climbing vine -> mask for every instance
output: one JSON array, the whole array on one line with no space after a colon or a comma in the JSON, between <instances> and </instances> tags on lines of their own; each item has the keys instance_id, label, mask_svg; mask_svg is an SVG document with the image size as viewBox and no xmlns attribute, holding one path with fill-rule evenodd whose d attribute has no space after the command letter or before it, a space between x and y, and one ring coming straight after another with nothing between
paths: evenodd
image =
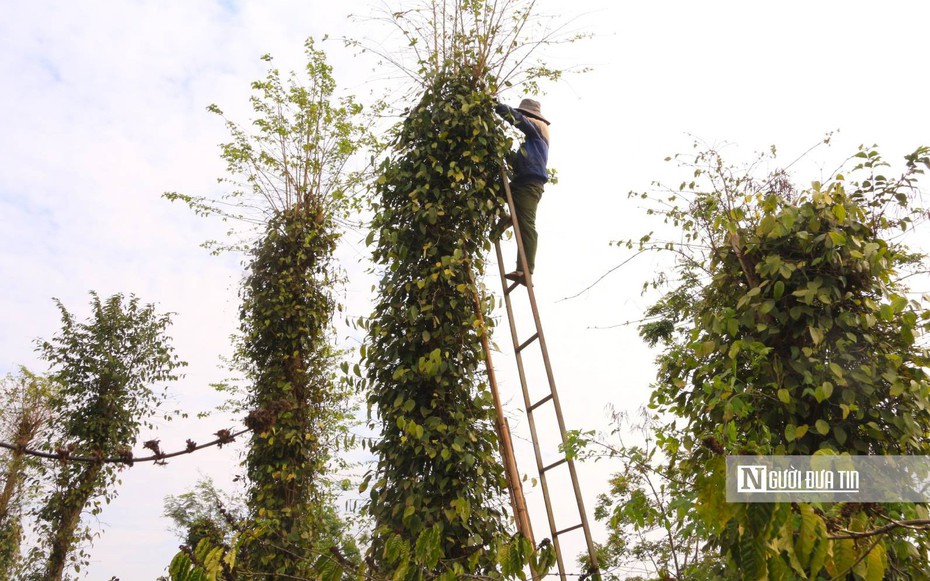
<instances>
[{"instance_id":1,"label":"climbing vine","mask_svg":"<svg viewBox=\"0 0 930 581\"><path fill-rule=\"evenodd\" d=\"M486 88L468 74L457 78L439 77L410 112L399 135L397 157L383 165L378 187L375 260L389 268L380 285L380 299L368 326L370 334L365 363L370 383L369 402L378 412L382 437L372 448L379 458L368 510L378 523L371 550L385 568L441 571L440 560L455 572L486 573L494 568L493 548L506 535L500 497L506 485L497 456L490 394L478 372L483 356L480 343L481 327L473 305L473 294L479 292L470 273L482 273L491 225L500 207L499 160L510 144L496 125L492 99Z\"/></svg>"},{"instance_id":2,"label":"climbing vine","mask_svg":"<svg viewBox=\"0 0 930 581\"><path fill-rule=\"evenodd\" d=\"M252 365L250 373L254 382L248 401L252 410L246 422L254 431L246 462L250 486L249 505L258 526L254 534L259 537L270 536L270 543L292 548L287 552L265 549L267 544L258 544L249 551L251 570L303 575L311 564L308 556L319 539L321 513L326 500L326 487L322 479L334 447L342 397L332 381L333 356L327 335L335 307L330 288L334 282L330 262L336 236L316 221L317 211L297 205L271 220L265 235L254 251L242 306L243 353Z\"/></svg>"},{"instance_id":3,"label":"climbing vine","mask_svg":"<svg viewBox=\"0 0 930 581\"><path fill-rule=\"evenodd\" d=\"M532 24L532 2L432 1L395 14L392 21L407 37L418 67L404 69L418 80L416 103L405 110L394 140L391 156L382 163L376 185L372 233L375 262L384 268L373 316L363 322L369 334L363 354L370 410L375 411L381 438L371 447L379 461L361 486L371 494L366 509L375 522L369 556L375 569L396 579L456 579L471 575L502 578L524 575L523 568L532 560L541 572L547 568L525 537L509 535L502 497L506 488L492 416L492 397L479 368L484 358L480 340L492 307L486 299L478 301L482 312L476 312L474 298L485 294L480 284L493 225L502 211L501 164L512 144L494 112L497 91L517 78L530 82L559 75L543 66L523 68L529 54L548 37L525 41Z\"/></svg>"},{"instance_id":4,"label":"climbing vine","mask_svg":"<svg viewBox=\"0 0 930 581\"><path fill-rule=\"evenodd\" d=\"M639 247L672 250L678 255L675 286L648 311L641 333L650 344L664 345L650 405L673 420L660 430L656 440L683 481L675 492L692 501L696 512L727 563L731 579L905 579L925 572L930 542L925 504L744 504L724 502L724 455L743 454L777 455L848 454L927 455L930 451L926 437L930 424L930 354L920 340L930 328L930 311L926 304L908 297L903 279L922 268L924 257L908 249L897 237L923 225L927 211L918 204L918 178L930 164L930 149L923 147L906 157L904 170L895 178L876 149L861 149L840 172L807 188L795 188L785 171L759 177L727 165L715 150L702 150L687 164L694 177L669 193L653 211L683 232L681 243L643 238Z\"/></svg>"},{"instance_id":5,"label":"climbing vine","mask_svg":"<svg viewBox=\"0 0 930 581\"><path fill-rule=\"evenodd\" d=\"M311 39L306 42L306 74L285 78L273 67L264 79L253 83L252 105L255 114L251 130L227 120L232 140L221 147L228 174L221 182L233 188L221 201L172 193L165 196L187 202L196 212L236 219L258 235L253 241L216 246L246 250L249 270L241 292L240 339L237 360L250 387L241 405L248 410L246 425L253 431L245 462L248 485L249 525L236 537L243 543L236 566L240 572L301 578L314 576L314 560L319 551L337 542L340 527L333 524L335 516L327 474L336 452L346 439L349 414L346 392L334 378L336 357L332 319L338 305L333 293L342 281L332 257L341 233L336 222L345 218L355 202L351 194L359 175L345 167L369 135L357 119L362 108L350 98L338 99L330 65ZM221 116L223 112L214 105L208 109Z\"/></svg>"}]
</instances>

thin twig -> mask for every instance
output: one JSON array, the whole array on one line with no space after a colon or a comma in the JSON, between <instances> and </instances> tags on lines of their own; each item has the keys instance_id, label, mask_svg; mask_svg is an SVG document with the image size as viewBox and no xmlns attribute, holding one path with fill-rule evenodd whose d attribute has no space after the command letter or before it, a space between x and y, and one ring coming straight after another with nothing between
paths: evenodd
<instances>
[{"instance_id":1,"label":"thin twig","mask_svg":"<svg viewBox=\"0 0 930 581\"><path fill-rule=\"evenodd\" d=\"M870 537L883 534L898 528L906 528L914 530L926 530L930 525L930 519L913 519L915 520L897 521L892 520L889 524L870 531L853 531L843 530L844 535L836 535L826 537L832 540L854 539Z\"/></svg>"},{"instance_id":2,"label":"thin twig","mask_svg":"<svg viewBox=\"0 0 930 581\"><path fill-rule=\"evenodd\" d=\"M644 249L639 251L618 265L610 269L587 287L581 291L574 295L560 299L555 302L560 302L576 298L589 290L610 274L626 264L636 257L651 249Z\"/></svg>"}]
</instances>

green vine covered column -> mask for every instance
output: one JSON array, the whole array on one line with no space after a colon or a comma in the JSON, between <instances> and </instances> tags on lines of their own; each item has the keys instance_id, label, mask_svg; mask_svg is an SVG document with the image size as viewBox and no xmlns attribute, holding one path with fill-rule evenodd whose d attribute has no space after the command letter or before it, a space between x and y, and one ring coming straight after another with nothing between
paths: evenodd
<instances>
[{"instance_id":1,"label":"green vine covered column","mask_svg":"<svg viewBox=\"0 0 930 581\"><path fill-rule=\"evenodd\" d=\"M248 399L252 411L247 421L253 432L246 463L250 483L249 504L257 523L256 537L263 542L249 550L252 570L307 575L319 543L327 542L321 529L327 508L326 487L321 480L330 457L328 432L334 429L334 408L340 399L328 373L334 357L327 337L336 304L329 289L333 286L332 254L338 237L329 219L318 224L319 211L299 203L269 220L265 235L253 250L250 274L246 282L242 311L243 351L253 366L255 386Z\"/></svg>"},{"instance_id":2,"label":"green vine covered column","mask_svg":"<svg viewBox=\"0 0 930 581\"><path fill-rule=\"evenodd\" d=\"M377 409L383 438L372 447L379 459L375 474L370 474L371 494L368 510L376 521L371 555L381 568L411 579L443 574L489 574L498 569L497 552L507 539L501 497L507 484L498 458L491 395L478 371L483 359L480 338L482 330L472 301L476 289L468 271L483 272L491 227L501 207L499 161L511 144L497 125L492 94L469 74L437 76L407 116L396 140L396 156L384 163L377 184L378 200L373 228L377 241L373 258L386 268L380 284L380 297L370 323L366 361L370 406Z\"/></svg>"},{"instance_id":3,"label":"green vine covered column","mask_svg":"<svg viewBox=\"0 0 930 581\"><path fill-rule=\"evenodd\" d=\"M534 0L423 0L387 14L385 19L404 35L405 46L397 51L371 49L417 82L414 103L402 112L402 123L394 130L391 156L381 164L374 190L373 259L383 270L377 303L371 318L365 321L369 334L363 353L369 406L382 437L371 446L379 461L361 487L371 491L366 510L375 523L367 564L395 579L513 578L532 561L536 571L545 572L552 553L535 550L525 537L508 534L504 495L506 484L494 428L492 397L480 371L484 356L480 340L485 327L473 304L490 246L490 233L502 209L501 162L513 146L494 111L500 89L516 86L535 94L538 81L557 79L561 73L532 56L536 49L560 40L551 20L533 16ZM490 319L490 304L481 304L485 321Z\"/></svg>"},{"instance_id":4,"label":"green vine covered column","mask_svg":"<svg viewBox=\"0 0 930 581\"><path fill-rule=\"evenodd\" d=\"M234 221L246 241L213 247L246 251L248 274L241 291L240 330L235 362L248 388L233 404L249 412L245 422L252 432L246 458L248 518L226 555L224 567L239 577L295 579L314 578L321 574L317 567L330 567L330 549L337 547L350 554L354 543L345 540L345 527L336 510L330 474L339 461L338 452L350 444L347 435L351 405L344 384L335 380L339 353L335 346L334 312L340 308L336 295L344 277L333 255L342 233L338 224L355 212L360 174L348 167L359 149L373 145L361 116L361 108L352 97L337 97L336 84L324 53L309 38L305 45L306 65L302 74L283 75L272 67L263 80L252 83L254 117L247 126L225 120L232 140L220 145L228 176L219 180L230 189L219 200L171 193L165 197L187 202L197 213ZM214 105L209 110L225 118L223 112Z\"/></svg>"}]
</instances>

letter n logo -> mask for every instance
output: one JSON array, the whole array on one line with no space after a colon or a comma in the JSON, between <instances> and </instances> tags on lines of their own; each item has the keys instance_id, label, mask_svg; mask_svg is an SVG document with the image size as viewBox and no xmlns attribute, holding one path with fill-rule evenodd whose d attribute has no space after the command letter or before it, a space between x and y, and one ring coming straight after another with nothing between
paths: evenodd
<instances>
[{"instance_id":1,"label":"letter n logo","mask_svg":"<svg viewBox=\"0 0 930 581\"><path fill-rule=\"evenodd\" d=\"M737 465L737 493L752 493L767 492L766 480L767 466L763 465Z\"/></svg>"}]
</instances>

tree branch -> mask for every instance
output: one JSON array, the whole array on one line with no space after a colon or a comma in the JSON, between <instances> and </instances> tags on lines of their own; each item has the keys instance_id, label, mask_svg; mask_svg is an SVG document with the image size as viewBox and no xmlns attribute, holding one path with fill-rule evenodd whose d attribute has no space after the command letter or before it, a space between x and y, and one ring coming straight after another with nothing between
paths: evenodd
<instances>
[{"instance_id":1,"label":"tree branch","mask_svg":"<svg viewBox=\"0 0 930 581\"><path fill-rule=\"evenodd\" d=\"M828 536L827 538L832 540L853 539L864 538L884 534L899 528L905 528L913 530L927 530L930 525L930 519L915 519L913 520L897 521L893 520L888 524L870 531L856 531L840 530L846 534L840 535Z\"/></svg>"}]
</instances>

